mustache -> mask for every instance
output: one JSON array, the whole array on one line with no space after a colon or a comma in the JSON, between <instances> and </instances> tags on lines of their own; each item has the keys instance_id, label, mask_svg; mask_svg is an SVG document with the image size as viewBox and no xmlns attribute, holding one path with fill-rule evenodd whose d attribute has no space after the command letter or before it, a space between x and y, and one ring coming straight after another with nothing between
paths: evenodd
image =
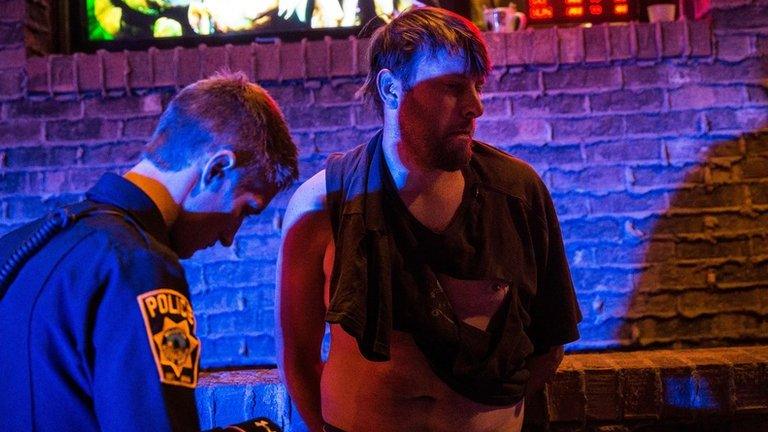
<instances>
[{"instance_id":1,"label":"mustache","mask_svg":"<svg viewBox=\"0 0 768 432\"><path fill-rule=\"evenodd\" d=\"M469 122L469 123L462 125L451 132L451 134L464 134L473 135L473 134L475 130L475 126L474 122Z\"/></svg>"},{"instance_id":2,"label":"mustache","mask_svg":"<svg viewBox=\"0 0 768 432\"><path fill-rule=\"evenodd\" d=\"M471 129L458 129L450 132L449 135L466 135L473 136L475 130Z\"/></svg>"}]
</instances>

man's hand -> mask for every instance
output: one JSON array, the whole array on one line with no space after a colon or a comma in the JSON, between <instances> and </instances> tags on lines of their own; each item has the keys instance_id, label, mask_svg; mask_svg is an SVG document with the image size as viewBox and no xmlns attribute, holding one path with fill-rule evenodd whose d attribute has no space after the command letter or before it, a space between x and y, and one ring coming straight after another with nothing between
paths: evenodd
<instances>
[{"instance_id":1,"label":"man's hand","mask_svg":"<svg viewBox=\"0 0 768 432\"><path fill-rule=\"evenodd\" d=\"M244 422L228 426L222 429L215 429L212 431L247 432L282 432L281 428L269 419L262 417L252 419Z\"/></svg>"},{"instance_id":2,"label":"man's hand","mask_svg":"<svg viewBox=\"0 0 768 432\"><path fill-rule=\"evenodd\" d=\"M538 355L534 355L528 358L526 365L531 374L526 388L526 399L541 391L547 383L551 381L554 377L558 367L562 360L564 353L563 346L556 346L551 348L546 353Z\"/></svg>"}]
</instances>

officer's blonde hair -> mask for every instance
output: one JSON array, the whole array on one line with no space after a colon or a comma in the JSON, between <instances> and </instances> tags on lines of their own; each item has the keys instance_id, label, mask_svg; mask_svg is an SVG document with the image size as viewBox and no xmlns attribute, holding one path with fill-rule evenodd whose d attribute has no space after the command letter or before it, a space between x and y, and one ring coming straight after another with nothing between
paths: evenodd
<instances>
[{"instance_id":1,"label":"officer's blonde hair","mask_svg":"<svg viewBox=\"0 0 768 432\"><path fill-rule=\"evenodd\" d=\"M297 152L282 114L276 103L262 87L249 81L243 73L220 72L209 78L198 81L182 89L171 101L161 117L154 133L145 149L144 156L162 170L177 171L187 167L197 160L222 148L228 148L235 153L237 166L244 169L246 185L270 185L278 190L284 189L298 177Z\"/></svg>"}]
</instances>

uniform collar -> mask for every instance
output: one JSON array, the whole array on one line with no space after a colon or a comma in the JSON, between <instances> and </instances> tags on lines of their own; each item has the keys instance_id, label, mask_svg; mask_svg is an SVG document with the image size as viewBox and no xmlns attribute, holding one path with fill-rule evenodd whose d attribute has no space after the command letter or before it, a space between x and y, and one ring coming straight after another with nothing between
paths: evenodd
<instances>
[{"instance_id":1,"label":"uniform collar","mask_svg":"<svg viewBox=\"0 0 768 432\"><path fill-rule=\"evenodd\" d=\"M93 201L114 205L129 213L141 227L157 240L170 247L168 228L159 209L147 194L135 185L121 176L111 173L106 173L99 180L86 194L87 198Z\"/></svg>"}]
</instances>

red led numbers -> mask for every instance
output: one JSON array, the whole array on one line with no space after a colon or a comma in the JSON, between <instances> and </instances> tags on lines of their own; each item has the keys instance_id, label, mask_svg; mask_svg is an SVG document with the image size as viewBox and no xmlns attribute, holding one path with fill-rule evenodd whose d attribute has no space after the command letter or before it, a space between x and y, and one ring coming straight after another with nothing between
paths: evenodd
<instances>
[{"instance_id":1,"label":"red led numbers","mask_svg":"<svg viewBox=\"0 0 768 432\"><path fill-rule=\"evenodd\" d=\"M545 24L572 23L598 23L616 21L628 21L636 18L635 13L637 0L528 0L528 16L532 22Z\"/></svg>"},{"instance_id":2,"label":"red led numbers","mask_svg":"<svg viewBox=\"0 0 768 432\"><path fill-rule=\"evenodd\" d=\"M584 15L584 8L580 6L576 7L572 7L567 7L566 10L566 16L571 17L580 17Z\"/></svg>"}]
</instances>

